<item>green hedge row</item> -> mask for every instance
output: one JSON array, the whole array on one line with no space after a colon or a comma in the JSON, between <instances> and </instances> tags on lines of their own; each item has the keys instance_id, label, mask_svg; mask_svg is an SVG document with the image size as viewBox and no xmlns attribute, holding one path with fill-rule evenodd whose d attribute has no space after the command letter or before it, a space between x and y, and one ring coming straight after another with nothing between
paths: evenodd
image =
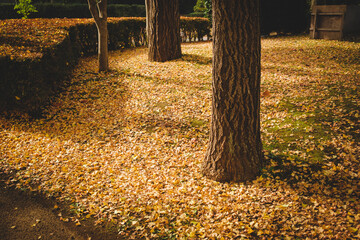
<instances>
[{"instance_id":1,"label":"green hedge row","mask_svg":"<svg viewBox=\"0 0 360 240\"><path fill-rule=\"evenodd\" d=\"M132 4L143 5L145 4L145 0L108 0L108 4ZM52 0L55 3L69 4L74 3L83 3L87 1L82 0ZM51 0L36 0L32 0L32 3L50 3Z\"/></svg>"},{"instance_id":2,"label":"green hedge row","mask_svg":"<svg viewBox=\"0 0 360 240\"><path fill-rule=\"evenodd\" d=\"M125 48L133 47L142 46L146 45L146 23L145 18L124 18L120 19L109 19L108 23L109 41L109 50L115 50ZM76 26L70 27L69 32L72 42L76 43L78 46L82 55L95 54L97 53L97 30L94 24L77 24Z\"/></svg>"},{"instance_id":3,"label":"green hedge row","mask_svg":"<svg viewBox=\"0 0 360 240\"><path fill-rule=\"evenodd\" d=\"M0 57L0 72L1 76L0 87L0 112L11 110L15 110L28 113L34 116L38 115L41 111L41 107L49 101L50 97L54 95L62 84L77 61L79 54L78 50L75 45L71 42L68 36L63 42L52 49L46 51L41 59L12 59L8 56L4 57Z\"/></svg>"},{"instance_id":4,"label":"green hedge row","mask_svg":"<svg viewBox=\"0 0 360 240\"><path fill-rule=\"evenodd\" d=\"M179 0L179 8L180 14L188 14L192 12L197 0ZM145 0L108 0L108 4L130 4L141 5L145 5ZM56 3L69 4L76 3L80 4L86 2L86 0L54 0L52 1ZM34 0L31 2L36 3L48 3L51 1L49 0Z\"/></svg>"},{"instance_id":5,"label":"green hedge row","mask_svg":"<svg viewBox=\"0 0 360 240\"><path fill-rule=\"evenodd\" d=\"M181 29L182 40L183 42L192 41L202 41L206 35L209 40L211 29L211 25L210 21L206 18L198 17L181 17L180 21Z\"/></svg>"},{"instance_id":6,"label":"green hedge row","mask_svg":"<svg viewBox=\"0 0 360 240\"><path fill-rule=\"evenodd\" d=\"M56 4L44 3L42 4L34 4L38 12L30 14L30 18L92 18L87 4ZM110 4L108 7L108 17L145 17L146 13L145 6L141 5L131 5ZM8 19L21 18L21 16L13 9L15 4L0 4L0 19Z\"/></svg>"},{"instance_id":7,"label":"green hedge row","mask_svg":"<svg viewBox=\"0 0 360 240\"><path fill-rule=\"evenodd\" d=\"M38 115L41 111L40 110L59 89L81 55L97 53L97 31L94 23L84 20L78 19L79 23L68 27L68 36L59 44L44 50L43 58L36 58L14 59L10 56L0 56L0 112L14 109L34 115ZM108 22L109 38L109 49L112 50L146 45L146 23L145 18L110 18ZM210 23L207 19L201 18L187 18L181 17L181 31L186 34L201 39L210 32ZM70 19L49 19L49 27L52 21L75 21Z\"/></svg>"}]
</instances>

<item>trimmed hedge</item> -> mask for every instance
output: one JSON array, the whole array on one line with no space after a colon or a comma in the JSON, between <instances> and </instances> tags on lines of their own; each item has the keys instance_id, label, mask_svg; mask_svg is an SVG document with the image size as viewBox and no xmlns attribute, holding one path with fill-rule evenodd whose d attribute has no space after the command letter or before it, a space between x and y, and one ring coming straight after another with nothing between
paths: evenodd
<instances>
[{"instance_id":1,"label":"trimmed hedge","mask_svg":"<svg viewBox=\"0 0 360 240\"><path fill-rule=\"evenodd\" d=\"M59 89L81 55L97 53L97 31L93 19L32 19L26 20L18 19L0 20L0 113L9 110L17 110L35 115L39 114L40 110ZM109 38L109 49L112 50L146 45L146 18L109 18L108 22ZM204 18L189 18L181 17L181 31L194 39L195 37L201 39L210 32L210 22Z\"/></svg>"},{"instance_id":2,"label":"trimmed hedge","mask_svg":"<svg viewBox=\"0 0 360 240\"><path fill-rule=\"evenodd\" d=\"M109 43L108 47L110 51L124 48L142 46L146 45L146 23L145 18L110 18L108 21ZM76 43L80 49L82 55L97 54L97 45L98 41L97 34L97 30L93 22L90 24L78 24L69 28L69 33L73 42L77 42Z\"/></svg>"},{"instance_id":3,"label":"trimmed hedge","mask_svg":"<svg viewBox=\"0 0 360 240\"><path fill-rule=\"evenodd\" d=\"M46 3L41 4L34 4L38 12L30 14L29 18L90 18L92 17L87 4L64 4L58 3L54 4ZM146 13L145 6L141 5L130 5L108 4L108 17L145 17ZM17 14L14 9L14 4L0 4L0 19L12 19L21 18L21 15Z\"/></svg>"},{"instance_id":4,"label":"trimmed hedge","mask_svg":"<svg viewBox=\"0 0 360 240\"><path fill-rule=\"evenodd\" d=\"M68 36L64 41L57 45L52 49L45 52L41 58L11 59L9 56L0 58L0 72L1 76L0 87L0 112L13 109L33 115L38 115L42 105L46 103L51 96L55 94L66 78L72 68L76 64L79 54Z\"/></svg>"},{"instance_id":5,"label":"trimmed hedge","mask_svg":"<svg viewBox=\"0 0 360 240\"><path fill-rule=\"evenodd\" d=\"M145 5L145 0L108 0L108 4L130 4ZM54 3L68 4L75 3L82 3L87 2L84 0L53 0ZM32 3L48 3L51 1L49 0L32 0Z\"/></svg>"},{"instance_id":6,"label":"trimmed hedge","mask_svg":"<svg viewBox=\"0 0 360 240\"><path fill-rule=\"evenodd\" d=\"M181 29L182 40L183 42L192 41L202 41L205 35L209 38L208 39L210 38L211 25L210 21L206 18L196 17L181 17L180 21Z\"/></svg>"},{"instance_id":7,"label":"trimmed hedge","mask_svg":"<svg viewBox=\"0 0 360 240\"><path fill-rule=\"evenodd\" d=\"M182 15L188 14L192 12L197 0L179 0L179 8L180 14L184 14ZM145 5L145 0L108 0L108 4L124 4L133 5L131 4L140 5ZM55 3L68 4L76 3L81 4L85 2L85 0L54 0ZM49 0L34 0L31 2L36 3L48 3L51 1Z\"/></svg>"},{"instance_id":8,"label":"trimmed hedge","mask_svg":"<svg viewBox=\"0 0 360 240\"><path fill-rule=\"evenodd\" d=\"M186 15L189 17L205 17L205 13L203 12L192 12Z\"/></svg>"}]
</instances>

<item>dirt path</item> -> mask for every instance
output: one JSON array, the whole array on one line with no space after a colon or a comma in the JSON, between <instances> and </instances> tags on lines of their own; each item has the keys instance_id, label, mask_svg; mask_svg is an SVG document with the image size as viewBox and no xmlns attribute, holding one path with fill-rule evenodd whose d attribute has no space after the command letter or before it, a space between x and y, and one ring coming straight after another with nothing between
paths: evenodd
<instances>
[{"instance_id":1,"label":"dirt path","mask_svg":"<svg viewBox=\"0 0 360 240\"><path fill-rule=\"evenodd\" d=\"M106 232L104 228L96 227L91 222L84 223L80 226L76 226L74 222L65 222L60 220L59 214L59 210L54 209L54 202L49 199L45 199L42 197L18 190L5 188L4 185L0 185L0 240L34 240L38 239L45 240L87 240L89 239L94 240L119 239L117 234L113 232Z\"/></svg>"}]
</instances>

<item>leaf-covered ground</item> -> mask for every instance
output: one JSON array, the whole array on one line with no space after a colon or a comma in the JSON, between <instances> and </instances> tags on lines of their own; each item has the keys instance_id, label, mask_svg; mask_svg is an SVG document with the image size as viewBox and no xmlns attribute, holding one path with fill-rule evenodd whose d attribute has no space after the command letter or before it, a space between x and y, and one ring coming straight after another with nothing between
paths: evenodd
<instances>
[{"instance_id":1,"label":"leaf-covered ground","mask_svg":"<svg viewBox=\"0 0 360 240\"><path fill-rule=\"evenodd\" d=\"M111 53L112 72L104 74L96 74L96 57L82 59L68 87L48 108L41 119L0 117L0 170L13 176L7 184L57 197L60 201L69 202L74 213L73 220L80 224L83 219L94 218L100 223L110 223L119 234L119 238L130 239L223 239L244 238L353 239L360 238L360 129L360 79L360 43L310 40L305 36L262 39L262 98L261 103L262 133L265 155L269 163L255 181L246 184L232 183L219 183L203 178L198 169L207 148L211 108L211 43L182 44L184 55L182 59L164 63L147 62L146 49L135 49Z\"/></svg>"}]
</instances>

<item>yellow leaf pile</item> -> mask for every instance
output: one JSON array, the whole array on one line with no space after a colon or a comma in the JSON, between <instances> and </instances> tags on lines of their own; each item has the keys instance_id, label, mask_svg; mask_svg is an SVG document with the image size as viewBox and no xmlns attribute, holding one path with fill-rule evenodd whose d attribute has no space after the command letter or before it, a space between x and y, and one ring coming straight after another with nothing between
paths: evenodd
<instances>
[{"instance_id":1,"label":"yellow leaf pile","mask_svg":"<svg viewBox=\"0 0 360 240\"><path fill-rule=\"evenodd\" d=\"M247 184L229 183L222 184L204 178L199 171L208 143L211 97L211 43L182 44L184 55L182 59L161 63L147 62L147 50L142 48L112 52L110 58L111 73L96 74L96 56L82 59L73 74L72 82L52 103L40 119L0 117L0 171L12 175L7 184L42 192L57 197L59 201L71 200L79 225L83 219L94 217L99 223L110 221L115 225L120 237L127 239L224 239L247 238L351 239L360 238L359 129L359 71L360 44L356 43L310 40L303 36L262 39L262 136L268 164L256 180Z\"/></svg>"}]
</instances>

